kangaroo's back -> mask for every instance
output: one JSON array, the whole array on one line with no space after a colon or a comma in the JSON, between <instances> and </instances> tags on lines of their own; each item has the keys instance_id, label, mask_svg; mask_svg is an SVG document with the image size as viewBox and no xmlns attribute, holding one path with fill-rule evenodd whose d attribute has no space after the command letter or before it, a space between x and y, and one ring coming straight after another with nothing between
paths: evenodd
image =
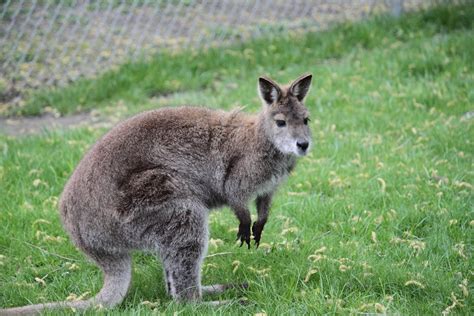
<instances>
[{"instance_id":1,"label":"kangaroo's back","mask_svg":"<svg viewBox=\"0 0 474 316\"><path fill-rule=\"evenodd\" d=\"M187 181L192 182L196 180L201 181L218 176L220 171L217 167L237 150L240 143L239 134L248 134L255 124L256 119L239 112L227 112L195 107L181 107L177 108L167 108L145 112L129 119L119 124L100 139L82 159L65 187L63 198L69 195L69 191L74 191L74 195L81 195L81 200L92 205L96 202L97 206L102 208L108 197L119 195L120 189L133 175L152 169L160 168L174 174L176 177L185 176ZM89 200L92 194L95 198L105 197L99 201Z\"/></svg>"}]
</instances>

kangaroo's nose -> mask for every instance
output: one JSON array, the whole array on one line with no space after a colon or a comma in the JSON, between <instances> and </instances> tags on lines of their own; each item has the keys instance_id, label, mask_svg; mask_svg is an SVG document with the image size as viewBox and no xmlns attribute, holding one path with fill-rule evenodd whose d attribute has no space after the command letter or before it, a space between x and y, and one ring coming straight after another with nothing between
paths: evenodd
<instances>
[{"instance_id":1,"label":"kangaroo's nose","mask_svg":"<svg viewBox=\"0 0 474 316\"><path fill-rule=\"evenodd\" d=\"M304 151L306 151L307 147L308 149L309 143L305 141L306 142L297 142L297 147Z\"/></svg>"}]
</instances>

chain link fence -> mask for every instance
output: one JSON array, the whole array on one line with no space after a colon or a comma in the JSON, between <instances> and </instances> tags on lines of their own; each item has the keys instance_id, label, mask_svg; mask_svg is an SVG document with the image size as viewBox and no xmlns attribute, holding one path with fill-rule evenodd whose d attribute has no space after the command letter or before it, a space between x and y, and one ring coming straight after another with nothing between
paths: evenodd
<instances>
[{"instance_id":1,"label":"chain link fence","mask_svg":"<svg viewBox=\"0 0 474 316\"><path fill-rule=\"evenodd\" d=\"M433 5L435 0L255 0L77 0L0 0L0 102L6 103L21 99L22 92L41 87L64 85L82 77L89 78L129 60L150 57L161 48L176 49L218 46L283 32L311 31L323 29L336 22L361 19L370 15L388 12L397 15L403 12Z\"/></svg>"}]
</instances>

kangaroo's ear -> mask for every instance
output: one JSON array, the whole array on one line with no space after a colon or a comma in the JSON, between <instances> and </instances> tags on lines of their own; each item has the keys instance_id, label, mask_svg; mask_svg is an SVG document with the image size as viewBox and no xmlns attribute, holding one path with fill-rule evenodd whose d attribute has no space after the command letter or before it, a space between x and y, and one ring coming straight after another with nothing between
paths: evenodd
<instances>
[{"instance_id":1,"label":"kangaroo's ear","mask_svg":"<svg viewBox=\"0 0 474 316\"><path fill-rule=\"evenodd\" d=\"M303 101L308 92L310 88L312 79L312 75L310 74L305 74L300 77L294 81L291 85L288 91L300 101Z\"/></svg>"},{"instance_id":2,"label":"kangaroo's ear","mask_svg":"<svg viewBox=\"0 0 474 316\"><path fill-rule=\"evenodd\" d=\"M275 102L279 100L282 94L281 88L279 87L277 83L270 79L265 77L260 77L259 80L258 87L258 91L261 98L267 105L271 105Z\"/></svg>"}]
</instances>

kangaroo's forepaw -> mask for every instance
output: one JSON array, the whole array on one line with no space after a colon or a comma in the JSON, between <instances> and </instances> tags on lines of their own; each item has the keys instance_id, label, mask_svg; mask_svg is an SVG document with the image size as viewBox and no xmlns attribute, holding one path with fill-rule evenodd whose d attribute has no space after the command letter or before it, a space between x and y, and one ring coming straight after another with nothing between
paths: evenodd
<instances>
[{"instance_id":1,"label":"kangaroo's forepaw","mask_svg":"<svg viewBox=\"0 0 474 316\"><path fill-rule=\"evenodd\" d=\"M264 227L264 223L263 225L262 223L257 221L258 222L254 222L252 226L252 232L254 237L256 248L260 247L259 246L260 241L262 232Z\"/></svg>"},{"instance_id":2,"label":"kangaroo's forepaw","mask_svg":"<svg viewBox=\"0 0 474 316\"><path fill-rule=\"evenodd\" d=\"M240 284L238 284L237 283L236 288L246 290L250 287L249 286L248 282L244 282Z\"/></svg>"},{"instance_id":3,"label":"kangaroo's forepaw","mask_svg":"<svg viewBox=\"0 0 474 316\"><path fill-rule=\"evenodd\" d=\"M249 250L250 248L250 239L251 235L250 230L250 224L242 224L242 222L239 226L239 230L237 236L237 240L241 239L240 240L241 242L240 246L241 248L244 242L247 244Z\"/></svg>"}]
</instances>

